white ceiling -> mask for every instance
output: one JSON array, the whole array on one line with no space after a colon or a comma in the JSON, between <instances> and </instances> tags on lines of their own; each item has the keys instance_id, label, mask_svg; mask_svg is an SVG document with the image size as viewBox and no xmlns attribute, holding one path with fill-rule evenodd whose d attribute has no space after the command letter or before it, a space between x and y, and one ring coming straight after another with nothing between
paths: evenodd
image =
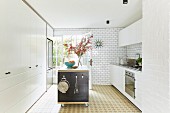
<instances>
[{"instance_id":1,"label":"white ceiling","mask_svg":"<svg viewBox=\"0 0 170 113\"><path fill-rule=\"evenodd\" d=\"M119 27L125 27L134 22L142 17L142 0L127 0L130 2L127 4L123 4L123 0L27 0L27 2L55 28L98 28ZM110 20L110 24L106 26L106 20Z\"/></svg>"}]
</instances>

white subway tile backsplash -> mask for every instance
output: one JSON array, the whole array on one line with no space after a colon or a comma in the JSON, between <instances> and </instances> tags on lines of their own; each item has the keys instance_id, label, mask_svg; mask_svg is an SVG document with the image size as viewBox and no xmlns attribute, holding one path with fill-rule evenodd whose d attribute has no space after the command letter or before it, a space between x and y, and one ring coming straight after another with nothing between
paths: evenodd
<instances>
[{"instance_id":1,"label":"white subway tile backsplash","mask_svg":"<svg viewBox=\"0 0 170 113\"><path fill-rule=\"evenodd\" d=\"M135 54L139 53L141 58L142 56L142 43L137 43L139 44L128 45L127 48L127 56L128 58L137 59L138 57L139 56Z\"/></svg>"}]
</instances>

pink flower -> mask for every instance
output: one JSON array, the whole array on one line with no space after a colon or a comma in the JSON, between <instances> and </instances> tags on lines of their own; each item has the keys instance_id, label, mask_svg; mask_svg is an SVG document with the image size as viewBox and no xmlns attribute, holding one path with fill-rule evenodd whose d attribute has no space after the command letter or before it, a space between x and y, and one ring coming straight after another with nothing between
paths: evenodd
<instances>
[{"instance_id":1,"label":"pink flower","mask_svg":"<svg viewBox=\"0 0 170 113\"><path fill-rule=\"evenodd\" d=\"M91 39L94 37L92 36L91 36L87 38L83 37L80 42L81 43L77 44L74 48L72 45L72 44L67 45L69 44L62 44L65 46L68 53L69 54L72 52L70 51L75 51L73 52L79 56L81 56L86 53L86 51L90 50L91 49L92 49L91 43L92 45Z\"/></svg>"}]
</instances>

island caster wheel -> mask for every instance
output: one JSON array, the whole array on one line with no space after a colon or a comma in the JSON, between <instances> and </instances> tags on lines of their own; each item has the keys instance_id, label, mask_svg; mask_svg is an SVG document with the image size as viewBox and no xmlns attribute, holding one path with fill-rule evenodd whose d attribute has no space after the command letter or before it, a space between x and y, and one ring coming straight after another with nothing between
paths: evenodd
<instances>
[{"instance_id":1,"label":"island caster wheel","mask_svg":"<svg viewBox=\"0 0 170 113\"><path fill-rule=\"evenodd\" d=\"M87 108L89 106L87 102L85 105Z\"/></svg>"},{"instance_id":2,"label":"island caster wheel","mask_svg":"<svg viewBox=\"0 0 170 113\"><path fill-rule=\"evenodd\" d=\"M64 107L64 104L61 104L61 107Z\"/></svg>"}]
</instances>

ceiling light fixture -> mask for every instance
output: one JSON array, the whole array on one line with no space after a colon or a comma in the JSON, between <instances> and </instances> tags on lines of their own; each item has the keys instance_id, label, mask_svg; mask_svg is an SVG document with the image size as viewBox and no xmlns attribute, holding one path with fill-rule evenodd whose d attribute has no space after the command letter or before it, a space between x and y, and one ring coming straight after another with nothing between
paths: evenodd
<instances>
[{"instance_id":1,"label":"ceiling light fixture","mask_svg":"<svg viewBox=\"0 0 170 113\"><path fill-rule=\"evenodd\" d=\"M123 4L127 4L128 2L128 0L123 0Z\"/></svg>"},{"instance_id":2,"label":"ceiling light fixture","mask_svg":"<svg viewBox=\"0 0 170 113\"><path fill-rule=\"evenodd\" d=\"M107 19L106 24L109 24L111 22L108 20Z\"/></svg>"}]
</instances>

